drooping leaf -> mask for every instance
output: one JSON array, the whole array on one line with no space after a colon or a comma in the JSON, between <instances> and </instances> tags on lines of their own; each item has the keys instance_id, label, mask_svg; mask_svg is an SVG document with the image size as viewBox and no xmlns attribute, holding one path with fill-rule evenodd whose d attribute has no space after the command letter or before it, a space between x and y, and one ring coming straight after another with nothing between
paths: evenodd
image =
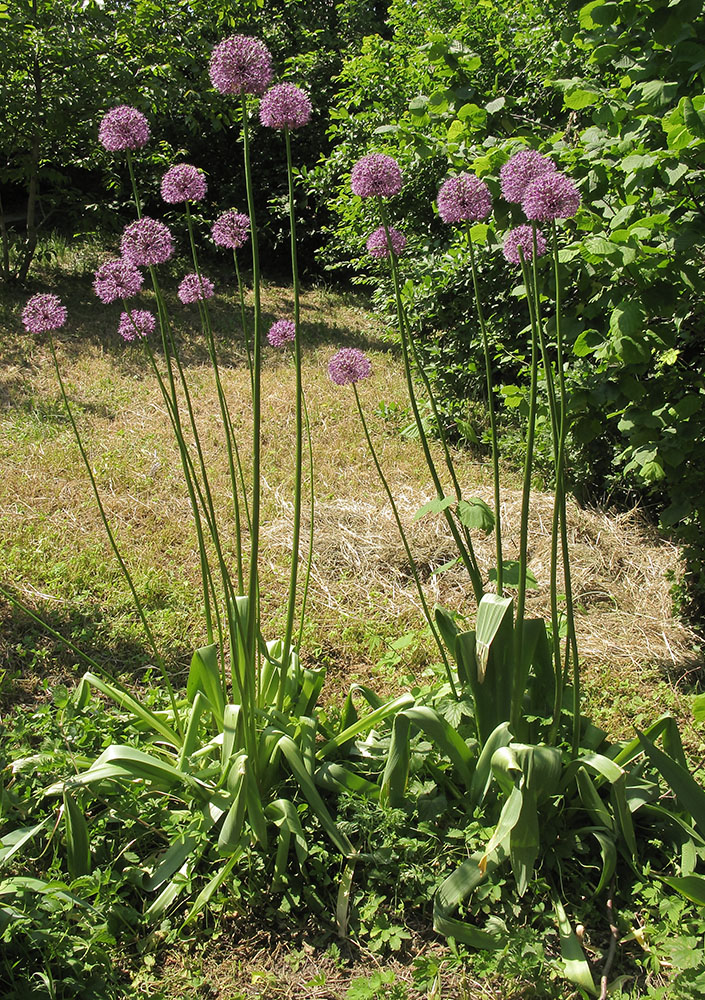
<instances>
[{"instance_id":1,"label":"drooping leaf","mask_svg":"<svg viewBox=\"0 0 705 1000\"><path fill-rule=\"evenodd\" d=\"M478 498L472 498L468 500L459 500L457 507L458 517L462 524L470 529L476 528L487 534L493 530L495 525L495 517L490 507L482 500Z\"/></svg>"},{"instance_id":2,"label":"drooping leaf","mask_svg":"<svg viewBox=\"0 0 705 1000\"><path fill-rule=\"evenodd\" d=\"M66 833L67 857L69 872L72 879L91 873L91 855L88 828L85 816L69 790L65 789L63 795L65 829Z\"/></svg>"},{"instance_id":3,"label":"drooping leaf","mask_svg":"<svg viewBox=\"0 0 705 1000\"><path fill-rule=\"evenodd\" d=\"M570 981L593 996L599 996L590 967L582 947L572 927L561 902L556 897L553 901L558 923L561 953L565 975Z\"/></svg>"},{"instance_id":4,"label":"drooping leaf","mask_svg":"<svg viewBox=\"0 0 705 1000\"><path fill-rule=\"evenodd\" d=\"M415 521L430 513L440 513L455 503L455 498L451 497L436 497L422 506L414 515L412 520Z\"/></svg>"}]
</instances>

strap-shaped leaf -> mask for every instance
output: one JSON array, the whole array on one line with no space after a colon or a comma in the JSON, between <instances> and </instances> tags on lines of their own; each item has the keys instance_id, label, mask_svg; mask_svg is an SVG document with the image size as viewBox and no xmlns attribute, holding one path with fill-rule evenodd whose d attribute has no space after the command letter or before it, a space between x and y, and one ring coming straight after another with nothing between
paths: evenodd
<instances>
[{"instance_id":1,"label":"strap-shaped leaf","mask_svg":"<svg viewBox=\"0 0 705 1000\"><path fill-rule=\"evenodd\" d=\"M67 850L67 858L69 873L72 879L91 873L91 859L89 835L88 828L84 813L79 807L70 791L66 788L63 794L64 816Z\"/></svg>"},{"instance_id":2,"label":"strap-shaped leaf","mask_svg":"<svg viewBox=\"0 0 705 1000\"><path fill-rule=\"evenodd\" d=\"M437 628L450 654L455 658L455 647L456 637L459 631L451 614L439 605L437 603L434 607L434 616Z\"/></svg>"},{"instance_id":3,"label":"strap-shaped leaf","mask_svg":"<svg viewBox=\"0 0 705 1000\"><path fill-rule=\"evenodd\" d=\"M614 821L608 809L596 789L592 779L584 768L580 767L575 776L581 802L595 825L606 830L611 834L615 834L615 826Z\"/></svg>"},{"instance_id":4,"label":"strap-shaped leaf","mask_svg":"<svg viewBox=\"0 0 705 1000\"><path fill-rule=\"evenodd\" d=\"M662 881L688 899L700 906L705 906L705 877L692 874L691 875L680 877L663 877Z\"/></svg>"},{"instance_id":5,"label":"strap-shaped leaf","mask_svg":"<svg viewBox=\"0 0 705 1000\"><path fill-rule=\"evenodd\" d=\"M414 698L411 694L407 693L384 704L363 717L358 719L350 726L325 743L316 754L317 760L322 760L333 751L338 749L351 739L369 730L388 717L414 704Z\"/></svg>"},{"instance_id":6,"label":"strap-shaped leaf","mask_svg":"<svg viewBox=\"0 0 705 1000\"><path fill-rule=\"evenodd\" d=\"M593 996L599 996L587 958L577 937L573 930L560 899L554 898L553 903L557 918L564 972L567 979Z\"/></svg>"},{"instance_id":7,"label":"strap-shaped leaf","mask_svg":"<svg viewBox=\"0 0 705 1000\"><path fill-rule=\"evenodd\" d=\"M499 850L488 855L478 852L464 862L441 884L434 897L433 926L435 931L472 947L485 950L496 950L505 946L507 938L500 932L489 932L453 917L452 914L470 897L473 892L504 860L504 854ZM484 867L480 867L480 860L484 860Z\"/></svg>"},{"instance_id":8,"label":"strap-shaped leaf","mask_svg":"<svg viewBox=\"0 0 705 1000\"><path fill-rule=\"evenodd\" d=\"M314 773L314 779L320 787L334 792L348 791L367 796L372 799L379 799L380 791L379 786L336 762L323 762Z\"/></svg>"},{"instance_id":9,"label":"strap-shaped leaf","mask_svg":"<svg viewBox=\"0 0 705 1000\"><path fill-rule=\"evenodd\" d=\"M617 851L615 842L613 837L603 830L593 828L592 833L599 843L602 862L602 867L599 881L594 893L595 896L599 895L605 888L610 883L616 869L617 859Z\"/></svg>"},{"instance_id":10,"label":"strap-shaped leaf","mask_svg":"<svg viewBox=\"0 0 705 1000\"><path fill-rule=\"evenodd\" d=\"M30 841L39 833L47 827L52 820L51 815L39 823L33 826L18 828L7 833L0 840L0 868L4 865Z\"/></svg>"},{"instance_id":11,"label":"strap-shaped leaf","mask_svg":"<svg viewBox=\"0 0 705 1000\"><path fill-rule=\"evenodd\" d=\"M185 831L178 835L159 859L158 863L150 875L143 878L143 888L148 891L153 891L159 888L172 878L177 871L189 860L192 867L209 845L205 836L225 813L226 809L218 806L213 802L209 802L205 810L197 814Z\"/></svg>"},{"instance_id":12,"label":"strap-shaped leaf","mask_svg":"<svg viewBox=\"0 0 705 1000\"><path fill-rule=\"evenodd\" d=\"M180 746L181 739L174 730L158 715L141 704L128 693L90 672L83 674L82 682L99 691L136 717L141 722L175 746Z\"/></svg>"},{"instance_id":13,"label":"strap-shaped leaf","mask_svg":"<svg viewBox=\"0 0 705 1000\"><path fill-rule=\"evenodd\" d=\"M500 848L505 855L508 851L510 834L519 820L521 813L523 797L519 787L515 785L503 806L495 829L478 862L481 868L485 867L494 851Z\"/></svg>"},{"instance_id":14,"label":"strap-shaped leaf","mask_svg":"<svg viewBox=\"0 0 705 1000\"><path fill-rule=\"evenodd\" d=\"M187 683L187 698L192 704L197 691L201 691L207 698L212 708L215 726L218 730L222 728L225 703L221 671L218 661L218 652L216 643L196 650L192 657Z\"/></svg>"},{"instance_id":15,"label":"strap-shaped leaf","mask_svg":"<svg viewBox=\"0 0 705 1000\"><path fill-rule=\"evenodd\" d=\"M503 722L497 726L486 740L477 762L470 788L470 803L474 808L483 802L492 780L492 759L495 751L502 747L508 746L512 737L509 722Z\"/></svg>"},{"instance_id":16,"label":"strap-shaped leaf","mask_svg":"<svg viewBox=\"0 0 705 1000\"><path fill-rule=\"evenodd\" d=\"M282 832L286 831L288 835L294 837L296 854L301 866L308 856L308 845L296 809L290 800L278 799L269 804L265 810L266 817L277 825Z\"/></svg>"},{"instance_id":17,"label":"strap-shaped leaf","mask_svg":"<svg viewBox=\"0 0 705 1000\"><path fill-rule=\"evenodd\" d=\"M203 782L154 756L130 746L110 745L96 760L88 770L73 777L65 783L58 783L45 791L47 795L62 792L64 787L79 786L88 786L105 780L116 779L143 780L159 787L173 788L179 786L201 794L209 794L209 789Z\"/></svg>"},{"instance_id":18,"label":"strap-shaped leaf","mask_svg":"<svg viewBox=\"0 0 705 1000\"><path fill-rule=\"evenodd\" d=\"M641 733L637 730L643 748L650 761L658 770L675 794L682 809L689 813L696 829L701 835L705 835L705 790L697 783L688 770L654 745L645 734Z\"/></svg>"},{"instance_id":19,"label":"strap-shaped leaf","mask_svg":"<svg viewBox=\"0 0 705 1000\"><path fill-rule=\"evenodd\" d=\"M188 758L198 749L199 728L202 716L208 710L212 711L212 707L206 697L201 691L197 691L192 704L183 744L179 756L178 768L184 771Z\"/></svg>"},{"instance_id":20,"label":"strap-shaped leaf","mask_svg":"<svg viewBox=\"0 0 705 1000\"><path fill-rule=\"evenodd\" d=\"M182 925L182 929L192 922L198 914L207 904L220 886L230 874L242 855L244 848L243 844L238 846L230 857L209 880L197 897L187 916Z\"/></svg>"},{"instance_id":21,"label":"strap-shaped leaf","mask_svg":"<svg viewBox=\"0 0 705 1000\"><path fill-rule=\"evenodd\" d=\"M247 766L247 755L241 754L234 759L228 775L228 787L232 794L232 803L224 819L218 840L218 849L221 854L226 854L237 849L242 834L247 798L248 771Z\"/></svg>"},{"instance_id":22,"label":"strap-shaped leaf","mask_svg":"<svg viewBox=\"0 0 705 1000\"><path fill-rule=\"evenodd\" d=\"M388 803L392 808L401 808L404 803L409 771L410 757L410 718L406 712L401 712L393 720L391 739L381 783L380 800L382 804Z\"/></svg>"}]
</instances>

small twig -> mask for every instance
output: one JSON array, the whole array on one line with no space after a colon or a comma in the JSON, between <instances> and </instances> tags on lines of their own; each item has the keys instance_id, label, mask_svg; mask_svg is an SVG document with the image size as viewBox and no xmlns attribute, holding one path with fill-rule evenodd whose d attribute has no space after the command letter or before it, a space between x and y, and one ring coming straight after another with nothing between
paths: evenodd
<instances>
[{"instance_id":1,"label":"small twig","mask_svg":"<svg viewBox=\"0 0 705 1000\"><path fill-rule=\"evenodd\" d=\"M614 922L613 897L614 893L614 881L610 889L610 896L607 901L606 906L610 928L611 936L608 952L601 979L600 1000L606 1000L608 993L608 983L609 973L615 957L617 945L619 938L619 931Z\"/></svg>"}]
</instances>

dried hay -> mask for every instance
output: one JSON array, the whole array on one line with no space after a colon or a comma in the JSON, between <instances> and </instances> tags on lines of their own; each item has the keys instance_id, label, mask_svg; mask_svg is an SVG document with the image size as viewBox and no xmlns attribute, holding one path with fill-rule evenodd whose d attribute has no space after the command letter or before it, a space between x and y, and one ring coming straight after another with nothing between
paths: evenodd
<instances>
[{"instance_id":1,"label":"dried hay","mask_svg":"<svg viewBox=\"0 0 705 1000\"><path fill-rule=\"evenodd\" d=\"M672 616L668 574L679 571L679 549L658 537L636 509L623 514L583 508L568 501L568 531L576 621L581 657L586 662L620 664L666 663L681 666L691 659L695 636ZM342 615L358 614L372 605L395 618L414 607L422 615L419 599L389 503L381 497L347 497L316 505L314 559L312 574L313 597ZM443 515L428 515L414 522L414 513L433 496L419 493L406 486L395 495L400 515L429 600L470 616L475 601L462 564L440 573L436 572L458 554ZM550 494L533 493L529 527L529 565L540 586L527 594L528 614L550 618L550 552L553 499ZM502 495L503 558L518 559L521 492L507 489ZM264 528L268 546L290 547L293 508L281 495L276 496L280 516ZM495 563L494 536L482 537L475 532L473 542L484 576ZM471 491L493 507L492 491L482 486ZM559 576L559 592L563 593L563 578ZM300 549L305 557L305 540Z\"/></svg>"}]
</instances>

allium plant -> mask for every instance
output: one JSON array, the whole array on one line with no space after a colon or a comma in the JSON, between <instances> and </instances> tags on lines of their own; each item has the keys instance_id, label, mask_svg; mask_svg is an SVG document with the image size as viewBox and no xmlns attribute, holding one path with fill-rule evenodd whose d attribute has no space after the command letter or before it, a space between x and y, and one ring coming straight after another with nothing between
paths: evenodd
<instances>
[{"instance_id":1,"label":"allium plant","mask_svg":"<svg viewBox=\"0 0 705 1000\"><path fill-rule=\"evenodd\" d=\"M371 256L383 259L388 257L390 252L390 246L393 253L397 256L401 254L406 246L407 241L405 235L397 229L390 227L388 233L384 227L378 227L368 238L366 244L367 251Z\"/></svg>"},{"instance_id":2,"label":"allium plant","mask_svg":"<svg viewBox=\"0 0 705 1000\"><path fill-rule=\"evenodd\" d=\"M102 301L123 303L117 332L143 350L154 375L177 445L195 528L203 599L205 644L193 654L185 694L174 689L125 559L121 555L65 390L51 333L66 321L66 309L55 295L39 295L28 301L23 317L27 330L48 335L62 394L108 536L130 590L170 700L168 711L152 712L112 679L92 659L76 698L83 705L95 688L137 718L143 738L140 747L112 745L90 766L47 791L62 796L69 869L74 878L91 868L90 832L76 797L108 782L142 783L150 792L166 791L179 833L155 862L143 883L147 892L159 891L145 913L149 920L158 920L188 883L203 855L210 852L210 879L188 916L191 920L254 840L267 852L272 832L276 838L275 879L283 876L292 838L301 864L309 851L291 794L292 779L328 837L344 857L355 856L353 844L334 822L318 788L367 790L376 796L378 788L347 771L340 761L353 741L414 700L407 694L383 704L371 692L361 691L373 709L359 718L350 693L341 725L320 727L315 708L324 678L323 668L306 669L300 660L313 539L313 493L311 499L308 567L300 601L300 623L295 627L302 494L303 431L306 427L313 490L312 450L301 377L300 302L296 252L294 177L289 130L307 121L308 98L288 87L270 100L269 122L284 132L289 182L294 318L276 322L269 333L272 344L294 344L296 425L294 523L288 605L284 637L270 642L261 634L259 577L262 323L258 249L248 127L248 94L261 94L271 79L271 58L261 42L240 36L221 43L212 55L211 75L216 88L240 100L248 214L231 210L218 217L211 232L214 242L236 253L249 243L252 256L254 319L251 358L252 460L243 464L222 378L209 306L216 290L199 265L197 224L189 205L205 195L205 182L199 170L184 164L168 170L161 187L167 203L184 207L194 270L179 283L178 297L197 306L208 346L227 455L235 553L233 558L216 505L192 392L162 290L159 267L175 253L170 229L160 220L141 216L139 191L129 146L115 146L127 154L138 219L126 227L121 240L122 258L102 264L95 276L95 292ZM138 268L146 268L156 302L156 314L132 305L144 279ZM159 358L153 341L159 337Z\"/></svg>"}]
</instances>

